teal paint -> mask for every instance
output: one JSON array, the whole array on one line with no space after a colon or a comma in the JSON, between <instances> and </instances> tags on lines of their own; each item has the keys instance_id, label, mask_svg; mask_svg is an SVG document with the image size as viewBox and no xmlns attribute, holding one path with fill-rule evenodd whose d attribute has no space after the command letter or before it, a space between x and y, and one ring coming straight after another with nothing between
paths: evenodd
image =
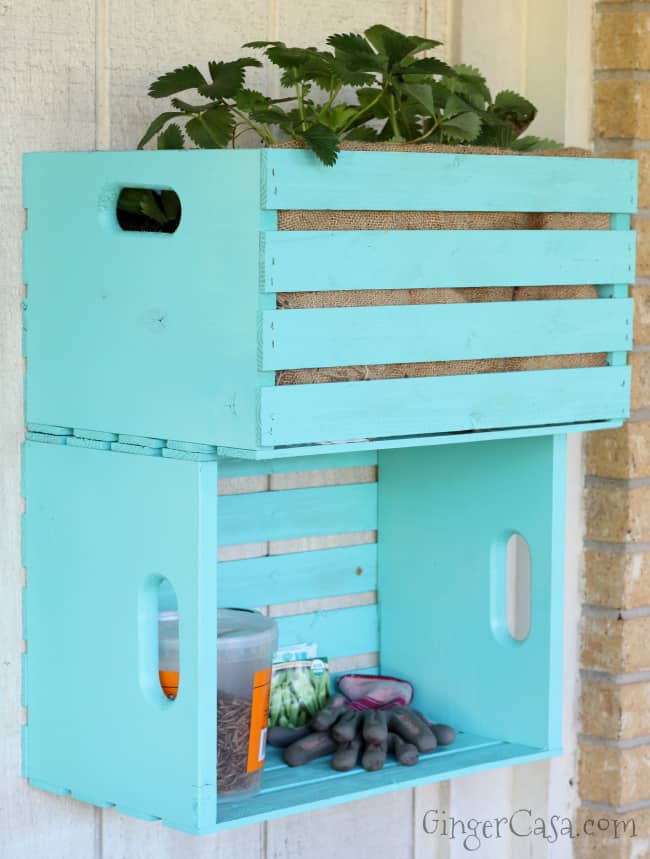
<instances>
[{"instance_id":1,"label":"teal paint","mask_svg":"<svg viewBox=\"0 0 650 859\"><path fill-rule=\"evenodd\" d=\"M320 231L280 231L264 235L264 288L271 292L377 289L428 288L598 284L633 281L635 265L635 238L628 226L620 232L553 230L472 230Z\"/></svg>"},{"instance_id":2,"label":"teal paint","mask_svg":"<svg viewBox=\"0 0 650 859\"><path fill-rule=\"evenodd\" d=\"M606 351L612 367L621 368L630 342L631 306L618 285L633 281L634 239L628 219L636 204L636 162L619 159L556 158L418 153L342 152L335 171L324 169L310 153L293 150L242 151L39 153L25 156L25 276L29 289L24 322L29 331L26 412L30 426L77 427L79 433L102 442L106 433L153 448L170 438L187 453L242 452L247 458L269 458L269 448L301 446L373 439L373 444L451 431L428 410L410 409L413 391L409 380L397 380L398 388L355 387L332 383L313 395L308 386L275 386L274 369L451 360ZM569 211L613 212L611 231L388 231L294 232L277 230L277 208ZM504 304L276 311L273 291L567 284L594 283L615 300L606 309L590 301L518 302ZM452 421L454 432L474 432L477 428L516 432L526 427L621 419L617 376L553 377L554 404L547 404L544 377L530 375L520 383L541 406L537 409L499 408L499 379L481 382L494 405L493 414L467 396L474 383L458 376L458 393L469 407ZM175 234L124 232L116 222L115 207L121 187L174 188L182 202L182 220ZM369 404L362 421L354 419L356 400ZM401 412L400 420L382 420L386 410ZM437 395L437 383L423 396Z\"/></svg>"},{"instance_id":3,"label":"teal paint","mask_svg":"<svg viewBox=\"0 0 650 859\"><path fill-rule=\"evenodd\" d=\"M23 460L24 635L22 700L29 713L23 732L23 766L32 786L194 833L210 832L558 754L561 740L562 584L566 432L618 426L629 412L631 304L626 294L635 258L629 216L636 206L636 163L619 160L343 152L336 170L323 169L308 152L251 151L37 154L25 160L25 277L30 287L25 319L29 383L26 394L28 431ZM457 741L408 769L391 764L379 773L335 773L324 760L291 770L271 751L260 795L239 803L216 802L216 605L251 607L359 595L377 589L376 602L280 616L280 643L315 640L332 659L363 656L364 673L403 673L415 682L417 705L461 729ZM278 234L276 208L613 211L610 233L517 234L486 234ZM401 288L396 254L410 259L408 287L598 283L600 299L277 312L274 290ZM575 353L607 351L610 367L275 387L273 370L299 367ZM172 187L181 199L184 217L175 235L122 233L113 212L121 186ZM532 626L527 640L514 643L503 634L504 546L513 531L527 538L532 556ZM379 482L217 496L218 478L377 465ZM181 625L181 687L176 702L167 702L157 684L155 648L156 588L161 576L170 580L178 596ZM378 543L218 562L221 546L377 530Z\"/></svg>"},{"instance_id":4,"label":"teal paint","mask_svg":"<svg viewBox=\"0 0 650 859\"><path fill-rule=\"evenodd\" d=\"M542 424L562 424L595 419L625 418L629 415L630 367L594 368L529 371L323 384L287 385L262 389L261 406L262 442L269 445L289 445L301 442L320 442L329 440L336 432L342 439L400 436L416 433L462 431Z\"/></svg>"},{"instance_id":5,"label":"teal paint","mask_svg":"<svg viewBox=\"0 0 650 859\"><path fill-rule=\"evenodd\" d=\"M505 156L387 152L340 152L335 171L326 169L306 150L265 150L263 154L263 205L269 209L300 209L494 211L635 213L637 204L637 165L635 160L529 156Z\"/></svg>"},{"instance_id":6,"label":"teal paint","mask_svg":"<svg viewBox=\"0 0 650 859\"><path fill-rule=\"evenodd\" d=\"M632 299L613 301L580 299L532 301L488 302L388 307L366 307L269 311L263 314L263 368L268 369L290 369L368 364L449 361L623 351L631 350L633 305Z\"/></svg>"}]
</instances>

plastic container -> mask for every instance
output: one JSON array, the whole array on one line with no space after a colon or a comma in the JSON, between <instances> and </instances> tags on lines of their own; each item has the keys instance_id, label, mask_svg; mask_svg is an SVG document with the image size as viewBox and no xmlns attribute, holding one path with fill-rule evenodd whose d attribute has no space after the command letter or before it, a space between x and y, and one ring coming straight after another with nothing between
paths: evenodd
<instances>
[{"instance_id":1,"label":"plastic container","mask_svg":"<svg viewBox=\"0 0 650 859\"><path fill-rule=\"evenodd\" d=\"M217 615L217 792L221 801L237 800L259 793L265 756L272 658L277 645L278 630L275 621L256 612L240 609L219 609ZM178 614L174 611L164 611L159 616L159 666L161 685L169 698L176 697L179 686L178 633Z\"/></svg>"}]
</instances>

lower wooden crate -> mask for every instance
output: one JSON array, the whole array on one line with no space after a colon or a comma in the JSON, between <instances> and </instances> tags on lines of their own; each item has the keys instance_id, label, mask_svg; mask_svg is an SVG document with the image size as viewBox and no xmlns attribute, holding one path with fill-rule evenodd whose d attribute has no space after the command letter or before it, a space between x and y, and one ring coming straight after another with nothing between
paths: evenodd
<instances>
[{"instance_id":1,"label":"lower wooden crate","mask_svg":"<svg viewBox=\"0 0 650 859\"><path fill-rule=\"evenodd\" d=\"M565 436L547 436L258 462L164 458L150 446L150 456L29 440L24 456L24 561L27 571L24 612L26 642L24 701L29 716L24 731L24 772L32 784L194 833L202 833L555 754L560 748ZM278 618L281 644L315 640L337 670L356 667L410 678L416 688L416 704L437 720L453 724L460 732L455 743L424 758L414 769L389 765L380 773L334 773L325 759L291 770L271 751L259 796L237 803L218 802L216 791L216 605L261 607ZM532 559L530 632L523 642L511 638L506 621L505 562L507 540L516 532L527 539ZM165 579L175 587L180 619L180 690L174 703L164 697L157 678L157 621L159 585ZM249 556L231 560L233 547L250 547ZM348 545L331 548L332 537Z\"/></svg>"}]
</instances>

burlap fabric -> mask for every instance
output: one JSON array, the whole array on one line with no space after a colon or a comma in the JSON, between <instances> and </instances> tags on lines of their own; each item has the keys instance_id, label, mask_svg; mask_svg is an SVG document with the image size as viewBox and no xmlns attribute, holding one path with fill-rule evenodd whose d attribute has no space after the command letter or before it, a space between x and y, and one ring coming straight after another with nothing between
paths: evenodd
<instances>
[{"instance_id":1,"label":"burlap fabric","mask_svg":"<svg viewBox=\"0 0 650 859\"><path fill-rule=\"evenodd\" d=\"M493 212L280 210L278 214L278 230L457 230L609 229L609 216L605 214ZM598 294L594 286L565 286L409 289L371 290L277 293L277 307L281 309L407 305L493 301L595 298ZM606 364L606 354L591 354L493 359L466 361L410 363L282 370L276 372L276 385L344 381L354 381L544 369L602 366ZM372 151L409 151L417 153L447 153L526 156L526 154L484 147L455 147L431 145L402 145L349 143L343 144L342 149ZM533 153L550 157L592 157L589 152L579 149L563 149ZM282 148L300 148L299 142L282 143Z\"/></svg>"}]
</instances>

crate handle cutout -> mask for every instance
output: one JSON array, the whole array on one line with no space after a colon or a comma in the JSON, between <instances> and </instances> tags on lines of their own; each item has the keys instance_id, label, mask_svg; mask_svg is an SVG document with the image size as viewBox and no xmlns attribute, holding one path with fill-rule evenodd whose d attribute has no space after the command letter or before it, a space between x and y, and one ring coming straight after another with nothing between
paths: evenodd
<instances>
[{"instance_id":1,"label":"crate handle cutout","mask_svg":"<svg viewBox=\"0 0 650 859\"><path fill-rule=\"evenodd\" d=\"M150 574L145 579L138 594L138 623L139 679L140 687L146 699L158 708L165 708L172 705L178 693L180 673L177 666L176 671L162 671L164 648L161 632L162 623L169 624L168 635L179 643L178 603L176 593L170 581L159 574Z\"/></svg>"},{"instance_id":2,"label":"crate handle cutout","mask_svg":"<svg viewBox=\"0 0 650 859\"><path fill-rule=\"evenodd\" d=\"M149 235L167 235L175 233L180 224L182 216L182 205L178 193L170 187L123 186L118 184L105 188L100 198L100 222L110 229L127 232L143 233Z\"/></svg>"},{"instance_id":3,"label":"crate handle cutout","mask_svg":"<svg viewBox=\"0 0 650 859\"><path fill-rule=\"evenodd\" d=\"M497 539L493 548L490 575L490 621L493 633L500 644L508 646L521 645L529 636L531 625L531 556L528 541L518 532L506 532Z\"/></svg>"}]
</instances>

